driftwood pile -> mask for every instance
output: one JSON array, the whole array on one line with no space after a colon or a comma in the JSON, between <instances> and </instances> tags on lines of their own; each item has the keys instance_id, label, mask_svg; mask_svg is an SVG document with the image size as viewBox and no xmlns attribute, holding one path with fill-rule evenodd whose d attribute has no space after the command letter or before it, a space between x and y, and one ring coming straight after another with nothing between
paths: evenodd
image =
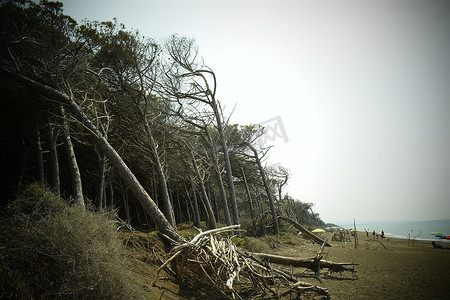
<instances>
[{"instance_id":1,"label":"driftwood pile","mask_svg":"<svg viewBox=\"0 0 450 300\"><path fill-rule=\"evenodd\" d=\"M264 254L251 254L240 251L233 243L230 235L224 237L223 233L240 231L239 224L207 231L198 234L191 241L175 246L171 251L170 256L157 271L151 285L156 286L159 274L163 270L179 279L185 276L192 276L192 273L201 276L217 289L224 298L241 299L260 293L265 294L273 294L274 297L281 298L288 295L298 295L306 293L314 293L328 298L330 295L328 290L319 286L298 280L292 273L292 267L303 267L313 270L318 277L320 269L328 268L331 272L354 271L347 266L354 264L336 263L322 260L321 254L326 243L323 244L321 249L315 258L307 259L300 259ZM278 264L291 266L291 272L276 267L271 264Z\"/></svg>"}]
</instances>

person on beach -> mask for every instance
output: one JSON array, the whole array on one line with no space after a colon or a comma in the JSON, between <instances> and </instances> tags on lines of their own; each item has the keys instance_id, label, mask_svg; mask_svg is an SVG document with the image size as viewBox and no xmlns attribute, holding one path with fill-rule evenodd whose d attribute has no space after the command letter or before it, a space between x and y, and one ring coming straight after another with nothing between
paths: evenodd
<instances>
[{"instance_id":1,"label":"person on beach","mask_svg":"<svg viewBox=\"0 0 450 300\"><path fill-rule=\"evenodd\" d=\"M373 237L375 240L376 235L375 230L373 232Z\"/></svg>"},{"instance_id":2,"label":"person on beach","mask_svg":"<svg viewBox=\"0 0 450 300\"><path fill-rule=\"evenodd\" d=\"M384 230L382 230L381 234L381 238L384 239Z\"/></svg>"}]
</instances>

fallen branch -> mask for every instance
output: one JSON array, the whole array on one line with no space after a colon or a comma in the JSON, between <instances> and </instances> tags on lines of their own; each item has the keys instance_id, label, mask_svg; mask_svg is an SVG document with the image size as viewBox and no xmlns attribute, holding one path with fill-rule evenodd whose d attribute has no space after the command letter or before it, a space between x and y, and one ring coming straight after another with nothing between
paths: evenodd
<instances>
[{"instance_id":1,"label":"fallen branch","mask_svg":"<svg viewBox=\"0 0 450 300\"><path fill-rule=\"evenodd\" d=\"M117 231L124 227L128 229L131 233L134 233L135 231L135 229L128 223L123 220L115 213L114 216L116 218L116 222L119 226L118 225Z\"/></svg>"},{"instance_id":2,"label":"fallen branch","mask_svg":"<svg viewBox=\"0 0 450 300\"><path fill-rule=\"evenodd\" d=\"M319 259L315 258L297 258L281 256L271 254L259 253L254 253L252 254L261 260L261 261L266 262L295 267L300 267L309 269L315 272L319 265L321 269L326 268L333 272L339 272L346 271L355 272L354 268L348 267L358 265L357 263L338 263L326 260Z\"/></svg>"},{"instance_id":3,"label":"fallen branch","mask_svg":"<svg viewBox=\"0 0 450 300\"><path fill-rule=\"evenodd\" d=\"M158 278L158 276L161 270L165 268L170 262L174 260L177 256L181 254L183 252L177 252L170 258L161 266L158 268L156 272L153 280L151 284L153 286L155 286Z\"/></svg>"}]
</instances>

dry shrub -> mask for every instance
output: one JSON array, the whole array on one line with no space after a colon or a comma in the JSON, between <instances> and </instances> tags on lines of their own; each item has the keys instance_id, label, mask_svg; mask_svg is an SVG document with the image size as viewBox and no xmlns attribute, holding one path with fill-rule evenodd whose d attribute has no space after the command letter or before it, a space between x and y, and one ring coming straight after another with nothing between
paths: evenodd
<instances>
[{"instance_id":1,"label":"dry shrub","mask_svg":"<svg viewBox=\"0 0 450 300\"><path fill-rule=\"evenodd\" d=\"M264 240L251 237L246 237L245 241L244 246L245 249L251 252L258 253L272 253L272 250L270 244L272 240L270 237L266 237L267 240ZM274 236L274 241L276 241L276 239Z\"/></svg>"},{"instance_id":2,"label":"dry shrub","mask_svg":"<svg viewBox=\"0 0 450 300\"><path fill-rule=\"evenodd\" d=\"M0 249L1 265L1 271L8 270L9 282L16 282L14 286L0 286L0 293L16 287L16 294L27 294L33 298L96 299L131 299L139 297L138 291L130 278L130 269L124 246L119 238L113 221L108 215L100 213L94 213L80 207L68 205L57 196L35 185L30 185L21 195L7 210L7 214L0 224L0 229L3 233L0 238L1 244L5 246ZM10 296L14 296L14 292L9 291Z\"/></svg>"}]
</instances>

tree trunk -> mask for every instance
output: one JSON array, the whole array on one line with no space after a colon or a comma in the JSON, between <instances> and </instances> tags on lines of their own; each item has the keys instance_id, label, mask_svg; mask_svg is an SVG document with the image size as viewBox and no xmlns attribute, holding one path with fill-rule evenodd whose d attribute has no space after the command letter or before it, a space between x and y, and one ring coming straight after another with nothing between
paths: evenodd
<instances>
[{"instance_id":1,"label":"tree trunk","mask_svg":"<svg viewBox=\"0 0 450 300\"><path fill-rule=\"evenodd\" d=\"M188 219L188 223L189 222L193 221L193 218L191 218L191 213L190 213L191 211L193 216L193 214L194 209L193 208L191 199L189 195L189 191L187 189L185 190L187 197L187 199L185 199L186 209Z\"/></svg>"},{"instance_id":2,"label":"tree trunk","mask_svg":"<svg viewBox=\"0 0 450 300\"><path fill-rule=\"evenodd\" d=\"M62 103L67 105L71 112L82 124L88 128L94 140L101 150L108 158L114 166L119 174L129 187L135 196L161 232L165 234L175 241L182 241L183 237L179 236L150 197L120 156L112 147L84 113L81 110L75 102L68 96L48 86L42 84L16 73L11 72L0 66L0 74L8 78L16 81L39 92L48 98Z\"/></svg>"},{"instance_id":3,"label":"tree trunk","mask_svg":"<svg viewBox=\"0 0 450 300\"><path fill-rule=\"evenodd\" d=\"M72 195L74 198L76 203L84 208L85 206L83 194L81 176L71 138L70 133L70 127L67 121L64 108L60 105L60 110L62 118L63 126L63 131L64 141L66 149L68 159L69 167L72 179Z\"/></svg>"},{"instance_id":4,"label":"tree trunk","mask_svg":"<svg viewBox=\"0 0 450 300\"><path fill-rule=\"evenodd\" d=\"M97 194L99 208L100 210L105 208L106 207L105 186L105 181L106 163L106 159L105 155L98 153L99 163L99 180Z\"/></svg>"},{"instance_id":5,"label":"tree trunk","mask_svg":"<svg viewBox=\"0 0 450 300\"><path fill-rule=\"evenodd\" d=\"M167 191L168 189L169 200L171 205L172 211L172 215L175 223L175 227L176 229L177 219L175 215L175 204L172 190L168 181L166 181ZM166 178L169 176L165 175L165 179Z\"/></svg>"},{"instance_id":6,"label":"tree trunk","mask_svg":"<svg viewBox=\"0 0 450 300\"><path fill-rule=\"evenodd\" d=\"M193 206L194 210L193 212L194 216L193 218L194 226L198 228L201 228L200 219L200 214L198 206L197 197L196 187L193 179L192 178L190 179L192 190L192 194Z\"/></svg>"},{"instance_id":7,"label":"tree trunk","mask_svg":"<svg viewBox=\"0 0 450 300\"><path fill-rule=\"evenodd\" d=\"M253 146L249 144L249 148L253 151L256 163L257 163L263 182L269 201L269 203L272 215L274 226L274 233L276 234L278 241L279 239L279 228L277 216L274 205L273 197L268 184L265 172L263 168L257 151Z\"/></svg>"},{"instance_id":8,"label":"tree trunk","mask_svg":"<svg viewBox=\"0 0 450 300\"><path fill-rule=\"evenodd\" d=\"M353 273L356 271L352 268L347 267L350 266L359 265L355 263L338 263L330 261L318 259L319 258L297 258L281 256L269 254L261 253L253 253L254 256L258 257L261 261L272 263L296 267L306 268L316 272L319 267L322 269L327 268L336 272L349 271Z\"/></svg>"},{"instance_id":9,"label":"tree trunk","mask_svg":"<svg viewBox=\"0 0 450 300\"><path fill-rule=\"evenodd\" d=\"M253 206L251 197L248 185L245 174L244 170L241 164L240 166L241 172L242 174L245 187L249 203L251 216L253 224L255 224L255 219Z\"/></svg>"},{"instance_id":10,"label":"tree trunk","mask_svg":"<svg viewBox=\"0 0 450 300\"><path fill-rule=\"evenodd\" d=\"M114 209L114 195L113 178L113 170L110 170L108 178L109 184L110 198L110 202L109 205L111 210Z\"/></svg>"},{"instance_id":11,"label":"tree trunk","mask_svg":"<svg viewBox=\"0 0 450 300\"><path fill-rule=\"evenodd\" d=\"M60 195L60 181L58 156L57 147L57 139L54 130L53 126L49 121L48 136L49 144L50 152L49 150L50 161L49 174L50 172L49 178L49 182L51 189L55 194Z\"/></svg>"},{"instance_id":12,"label":"tree trunk","mask_svg":"<svg viewBox=\"0 0 450 300\"><path fill-rule=\"evenodd\" d=\"M216 221L216 222L220 223L220 218L218 205L217 200L217 198L214 192L214 191L211 186L211 184L209 181L208 188L208 194L212 197L210 197L212 200L214 204L214 210Z\"/></svg>"},{"instance_id":13,"label":"tree trunk","mask_svg":"<svg viewBox=\"0 0 450 300\"><path fill-rule=\"evenodd\" d=\"M126 189L123 189L122 196L124 204L124 207L126 215L126 221L129 225L131 221L130 209L129 205L128 188L124 188Z\"/></svg>"},{"instance_id":14,"label":"tree trunk","mask_svg":"<svg viewBox=\"0 0 450 300\"><path fill-rule=\"evenodd\" d=\"M177 195L176 197L178 209L179 214L178 212L179 222L182 223L183 223L184 219L182 213L183 209L182 211L180 200L179 197L179 193L175 194Z\"/></svg>"},{"instance_id":15,"label":"tree trunk","mask_svg":"<svg viewBox=\"0 0 450 300\"><path fill-rule=\"evenodd\" d=\"M217 127L222 146L228 182L230 195L230 200L232 208L233 214L233 221L235 225L240 224L236 197L231 166L228 150L228 148L226 144L226 140L224 135L223 128L222 118L218 107L215 98L211 102L211 106L213 110L217 123Z\"/></svg>"},{"instance_id":16,"label":"tree trunk","mask_svg":"<svg viewBox=\"0 0 450 300\"><path fill-rule=\"evenodd\" d=\"M212 207L207 193L205 188L203 179L200 173L196 162L194 157L192 157L192 162L195 174L199 180L199 182L204 201L205 209L207 214L208 220L208 225L209 229L213 229L217 228L216 221Z\"/></svg>"},{"instance_id":17,"label":"tree trunk","mask_svg":"<svg viewBox=\"0 0 450 300\"><path fill-rule=\"evenodd\" d=\"M288 176L286 174L285 179L282 183L281 182L278 186L279 197L279 201L283 200L282 199L282 187L286 184L288 180Z\"/></svg>"},{"instance_id":18,"label":"tree trunk","mask_svg":"<svg viewBox=\"0 0 450 300\"><path fill-rule=\"evenodd\" d=\"M156 143L154 139L148 122L144 119L144 124L146 133L149 141L152 153L152 158L158 178L159 183L162 197L162 201L163 209L165 215L167 219L174 229L176 227L176 222L174 214L173 206L170 199L168 190L167 183L161 162L159 157L158 148Z\"/></svg>"},{"instance_id":19,"label":"tree trunk","mask_svg":"<svg viewBox=\"0 0 450 300\"><path fill-rule=\"evenodd\" d=\"M143 227L142 225L142 221L141 221L139 209L137 204L136 201L133 201L133 205L135 209L136 215L140 229L141 228Z\"/></svg>"},{"instance_id":20,"label":"tree trunk","mask_svg":"<svg viewBox=\"0 0 450 300\"><path fill-rule=\"evenodd\" d=\"M213 160L213 164L215 171L218 184L218 186L221 198L222 198L225 217L226 224L229 226L232 225L231 217L230 215L227 198L223 182L218 160L216 147L212 140L210 133L208 128L206 126L205 131L207 136L208 142L207 144L211 147L210 148L212 155Z\"/></svg>"},{"instance_id":21,"label":"tree trunk","mask_svg":"<svg viewBox=\"0 0 450 300\"><path fill-rule=\"evenodd\" d=\"M45 182L44 177L44 164L43 155L40 135L39 124L40 123L36 124L35 133L35 141L36 161L36 171L37 181L39 185L43 186Z\"/></svg>"}]
</instances>

